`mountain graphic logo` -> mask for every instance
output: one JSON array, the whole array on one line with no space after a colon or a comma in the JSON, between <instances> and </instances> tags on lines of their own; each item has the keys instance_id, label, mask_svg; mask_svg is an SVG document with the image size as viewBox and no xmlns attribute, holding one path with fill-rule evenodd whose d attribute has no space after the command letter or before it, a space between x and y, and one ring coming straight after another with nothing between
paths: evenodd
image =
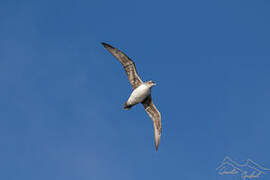
<instances>
[{"instance_id":1,"label":"mountain graphic logo","mask_svg":"<svg viewBox=\"0 0 270 180\"><path fill-rule=\"evenodd\" d=\"M270 173L270 169L262 167L262 166L256 163L250 159L247 160L244 164L240 164L234 161L229 157L227 155L222 162L216 169L220 175L231 175L240 174L242 180L247 180L248 177L250 179L255 178L259 178L262 174L266 174L269 170Z\"/></svg>"}]
</instances>

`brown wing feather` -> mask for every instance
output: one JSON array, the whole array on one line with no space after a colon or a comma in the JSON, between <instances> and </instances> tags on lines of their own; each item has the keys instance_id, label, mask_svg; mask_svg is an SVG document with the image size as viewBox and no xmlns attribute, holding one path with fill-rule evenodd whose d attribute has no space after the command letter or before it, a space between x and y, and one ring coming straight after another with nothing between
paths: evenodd
<instances>
[{"instance_id":1,"label":"brown wing feather","mask_svg":"<svg viewBox=\"0 0 270 180\"><path fill-rule=\"evenodd\" d=\"M128 77L128 79L130 83L131 84L133 89L137 88L137 87L143 83L139 76L138 76L134 62L126 55L122 52L116 48L115 48L108 44L104 43L101 44L116 58L121 62L124 67L125 70Z\"/></svg>"},{"instance_id":2,"label":"brown wing feather","mask_svg":"<svg viewBox=\"0 0 270 180\"><path fill-rule=\"evenodd\" d=\"M150 96L142 103L146 111L152 120L153 122L154 130L155 142L156 150L158 150L160 140L161 132L161 115L160 113L154 104L151 96Z\"/></svg>"}]
</instances>

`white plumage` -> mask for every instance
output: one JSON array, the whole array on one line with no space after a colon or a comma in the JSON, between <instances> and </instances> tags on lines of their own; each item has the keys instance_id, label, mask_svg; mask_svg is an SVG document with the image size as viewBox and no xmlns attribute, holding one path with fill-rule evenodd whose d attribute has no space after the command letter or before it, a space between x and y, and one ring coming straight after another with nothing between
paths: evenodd
<instances>
[{"instance_id":1,"label":"white plumage","mask_svg":"<svg viewBox=\"0 0 270 180\"><path fill-rule=\"evenodd\" d=\"M132 92L127 102L128 107L129 106L132 106L139 103L143 102L143 100L149 96L151 92L151 86L150 88L147 84L143 83Z\"/></svg>"}]
</instances>

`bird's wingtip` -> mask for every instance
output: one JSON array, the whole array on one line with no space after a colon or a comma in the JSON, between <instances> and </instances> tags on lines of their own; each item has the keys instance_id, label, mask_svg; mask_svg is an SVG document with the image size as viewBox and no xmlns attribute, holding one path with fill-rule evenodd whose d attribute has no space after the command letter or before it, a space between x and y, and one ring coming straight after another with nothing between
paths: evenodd
<instances>
[{"instance_id":1,"label":"bird's wingtip","mask_svg":"<svg viewBox=\"0 0 270 180\"><path fill-rule=\"evenodd\" d=\"M158 146L156 146L156 151L158 151Z\"/></svg>"},{"instance_id":2,"label":"bird's wingtip","mask_svg":"<svg viewBox=\"0 0 270 180\"><path fill-rule=\"evenodd\" d=\"M156 141L155 142L155 147L156 151L158 151L159 145L159 140L158 140Z\"/></svg>"},{"instance_id":3,"label":"bird's wingtip","mask_svg":"<svg viewBox=\"0 0 270 180\"><path fill-rule=\"evenodd\" d=\"M104 47L108 47L113 48L112 46L104 42L101 42L101 43Z\"/></svg>"},{"instance_id":4,"label":"bird's wingtip","mask_svg":"<svg viewBox=\"0 0 270 180\"><path fill-rule=\"evenodd\" d=\"M154 123L154 135L155 141L154 139L156 151L158 151L160 140L160 134L156 126L155 125Z\"/></svg>"}]
</instances>

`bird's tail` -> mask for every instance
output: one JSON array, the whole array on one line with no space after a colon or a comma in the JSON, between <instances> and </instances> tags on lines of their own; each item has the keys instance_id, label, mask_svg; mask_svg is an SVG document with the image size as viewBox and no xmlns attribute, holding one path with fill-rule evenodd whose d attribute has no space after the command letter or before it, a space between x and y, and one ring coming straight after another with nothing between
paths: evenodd
<instances>
[{"instance_id":1,"label":"bird's tail","mask_svg":"<svg viewBox=\"0 0 270 180\"><path fill-rule=\"evenodd\" d=\"M133 106L132 105L128 105L127 102L124 104L124 109L128 110L129 109Z\"/></svg>"}]
</instances>

